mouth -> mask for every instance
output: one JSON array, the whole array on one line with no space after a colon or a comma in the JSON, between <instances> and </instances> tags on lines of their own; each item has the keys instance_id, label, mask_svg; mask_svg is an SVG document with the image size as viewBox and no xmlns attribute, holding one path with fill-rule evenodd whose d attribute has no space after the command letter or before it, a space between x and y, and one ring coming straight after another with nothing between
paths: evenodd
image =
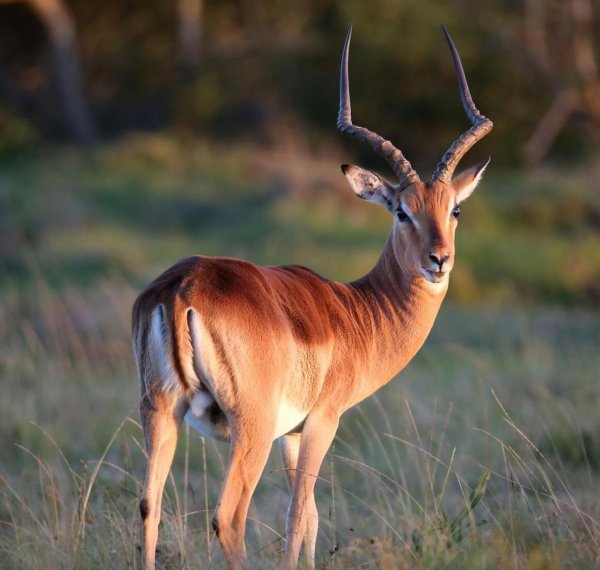
<instances>
[{"instance_id":1,"label":"mouth","mask_svg":"<svg viewBox=\"0 0 600 570\"><path fill-rule=\"evenodd\" d=\"M445 272L439 271L432 271L423 269L423 274L427 280L433 283L440 283L444 281L448 276L448 272L444 271Z\"/></svg>"}]
</instances>

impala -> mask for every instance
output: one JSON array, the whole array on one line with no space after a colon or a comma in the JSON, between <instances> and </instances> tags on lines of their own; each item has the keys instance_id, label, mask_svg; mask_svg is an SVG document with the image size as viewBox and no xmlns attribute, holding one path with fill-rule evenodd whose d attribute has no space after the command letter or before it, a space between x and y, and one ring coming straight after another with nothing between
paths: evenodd
<instances>
[{"instance_id":1,"label":"impala","mask_svg":"<svg viewBox=\"0 0 600 570\"><path fill-rule=\"evenodd\" d=\"M335 435L341 415L392 379L413 357L427 337L445 295L454 261L454 238L461 204L477 186L490 158L453 178L456 166L465 153L492 129L492 122L479 112L471 97L459 55L449 34L443 29L452 54L463 106L472 126L451 145L428 182L422 182L400 150L376 133L352 123L349 90L348 63L351 28L346 38L341 61L340 104L337 125L342 133L368 144L389 163L399 181L396 185L358 166L342 165L342 171L358 197L384 206L393 217L392 227L380 258L368 274L350 283L333 282L304 267L291 265L262 267L234 258L196 256L183 259L164 272L139 295L133 307L133 342L141 389L140 409L148 457L140 508L143 530L143 559L146 569L154 568L163 487L174 455L179 429L183 419L203 434L230 443L228 466L212 524L230 569L246 566L244 535L249 502L268 458L273 440L278 440L292 498L287 515L285 566L295 568L303 544L308 567L313 568L319 518L313 491L321 464Z\"/></svg>"}]
</instances>

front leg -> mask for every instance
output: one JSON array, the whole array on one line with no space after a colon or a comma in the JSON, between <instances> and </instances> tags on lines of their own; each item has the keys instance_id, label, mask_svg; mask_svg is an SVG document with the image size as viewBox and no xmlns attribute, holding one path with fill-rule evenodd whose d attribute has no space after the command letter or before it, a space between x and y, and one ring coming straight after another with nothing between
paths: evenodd
<instances>
[{"instance_id":1,"label":"front leg","mask_svg":"<svg viewBox=\"0 0 600 570\"><path fill-rule=\"evenodd\" d=\"M319 522L308 516L309 512L314 504L314 487L319 474L320 467L335 435L339 422L339 416L327 410L315 409L306 418L302 432L291 503L289 508L286 527L286 552L285 559L287 568L296 568L303 539L306 537L307 555L313 559L309 561L309 567L314 568L314 546Z\"/></svg>"}]
</instances>

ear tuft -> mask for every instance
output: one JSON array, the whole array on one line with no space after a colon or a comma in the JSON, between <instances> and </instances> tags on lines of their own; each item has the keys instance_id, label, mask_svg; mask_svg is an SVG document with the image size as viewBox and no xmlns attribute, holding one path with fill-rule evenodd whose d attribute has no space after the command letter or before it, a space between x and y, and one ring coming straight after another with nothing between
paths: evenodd
<instances>
[{"instance_id":1,"label":"ear tuft","mask_svg":"<svg viewBox=\"0 0 600 570\"><path fill-rule=\"evenodd\" d=\"M487 159L486 159L477 165L477 169L478 168L480 173L483 174L483 172L487 167L491 161L491 156L488 156Z\"/></svg>"},{"instance_id":2,"label":"ear tuft","mask_svg":"<svg viewBox=\"0 0 600 570\"><path fill-rule=\"evenodd\" d=\"M452 184L456 192L457 202L458 204L470 196L477 186L491 160L491 157L489 157L475 166L467 169L453 179Z\"/></svg>"}]
</instances>

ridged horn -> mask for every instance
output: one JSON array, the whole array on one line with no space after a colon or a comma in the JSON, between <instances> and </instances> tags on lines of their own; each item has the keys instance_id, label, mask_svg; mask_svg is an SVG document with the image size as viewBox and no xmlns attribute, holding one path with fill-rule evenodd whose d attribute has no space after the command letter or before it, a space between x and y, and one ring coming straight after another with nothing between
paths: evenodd
<instances>
[{"instance_id":1,"label":"ridged horn","mask_svg":"<svg viewBox=\"0 0 600 570\"><path fill-rule=\"evenodd\" d=\"M438 180L446 184L450 184L455 170L459 162L468 151L472 147L492 130L493 124L491 120L482 115L475 105L470 92L463 67L456 47L448 31L443 26L443 31L451 51L463 106L466 113L473 126L454 141L443 156L432 177L432 181Z\"/></svg>"},{"instance_id":2,"label":"ridged horn","mask_svg":"<svg viewBox=\"0 0 600 570\"><path fill-rule=\"evenodd\" d=\"M395 147L392 143L376 133L365 128L352 124L348 66L349 50L352 32L352 26L350 26L347 33L341 59L340 78L340 92L339 111L337 121L337 127L342 133L360 141L367 142L375 152L384 158L389 164L400 181L400 190L420 180L417 174L400 150Z\"/></svg>"}]
</instances>

